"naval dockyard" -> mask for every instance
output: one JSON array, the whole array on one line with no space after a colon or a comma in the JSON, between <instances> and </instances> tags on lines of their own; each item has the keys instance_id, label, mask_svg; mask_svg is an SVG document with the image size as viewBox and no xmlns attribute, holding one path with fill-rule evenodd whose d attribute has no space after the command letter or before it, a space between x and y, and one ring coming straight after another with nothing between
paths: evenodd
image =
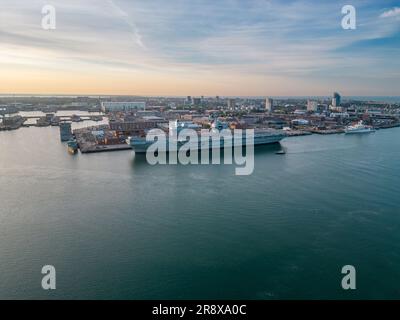
<instances>
[{"instance_id":1,"label":"naval dockyard","mask_svg":"<svg viewBox=\"0 0 400 320\"><path fill-rule=\"evenodd\" d=\"M215 120L225 123L229 129L250 129L267 128L284 131L286 137L315 134L337 134L344 133L347 127L359 122L376 130L400 126L400 103L380 101L361 101L348 98L343 99L336 91L332 96L317 98L279 98L202 97L140 97L136 96L58 97L18 97L14 96L0 97L0 130L16 130L29 127L59 127L60 140L68 146L68 150L72 153L79 151L83 153L130 150L127 140L131 136L143 137L148 130L155 128L166 128L170 121L176 121L200 128L210 128Z\"/></svg>"}]
</instances>

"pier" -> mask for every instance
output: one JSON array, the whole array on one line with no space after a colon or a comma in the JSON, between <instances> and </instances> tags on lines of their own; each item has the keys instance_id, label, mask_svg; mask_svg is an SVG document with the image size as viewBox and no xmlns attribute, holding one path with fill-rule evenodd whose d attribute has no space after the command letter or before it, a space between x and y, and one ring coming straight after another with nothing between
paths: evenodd
<instances>
[{"instance_id":1,"label":"pier","mask_svg":"<svg viewBox=\"0 0 400 320\"><path fill-rule=\"evenodd\" d=\"M101 115L94 115L88 114L86 115L77 115L81 118L86 118L101 117L99 116L104 117ZM28 119L32 119L47 118L44 116L23 116L23 118ZM71 120L73 116L61 116L59 117L64 119L63 120L65 119L66 121Z\"/></svg>"},{"instance_id":2,"label":"pier","mask_svg":"<svg viewBox=\"0 0 400 320\"><path fill-rule=\"evenodd\" d=\"M34 126L39 127L54 126L58 126L60 122L72 122L95 121L103 121L103 115L94 115L86 114L82 115L62 116L58 116L51 114L52 115L40 116L23 116L23 121L22 127L30 127ZM38 120L34 123L26 123L27 121L33 119Z\"/></svg>"}]
</instances>

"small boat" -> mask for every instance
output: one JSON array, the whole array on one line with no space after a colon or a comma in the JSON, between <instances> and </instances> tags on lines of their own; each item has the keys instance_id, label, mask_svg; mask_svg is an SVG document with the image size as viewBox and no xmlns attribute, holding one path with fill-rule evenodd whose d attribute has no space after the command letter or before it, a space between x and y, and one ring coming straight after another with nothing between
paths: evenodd
<instances>
[{"instance_id":1,"label":"small boat","mask_svg":"<svg viewBox=\"0 0 400 320\"><path fill-rule=\"evenodd\" d=\"M77 152L78 148L78 144L76 140L74 139L72 139L67 142L68 150L69 153L74 154Z\"/></svg>"},{"instance_id":2,"label":"small boat","mask_svg":"<svg viewBox=\"0 0 400 320\"><path fill-rule=\"evenodd\" d=\"M277 151L275 154L279 155L283 155L286 154L286 151L282 149L282 150Z\"/></svg>"}]
</instances>

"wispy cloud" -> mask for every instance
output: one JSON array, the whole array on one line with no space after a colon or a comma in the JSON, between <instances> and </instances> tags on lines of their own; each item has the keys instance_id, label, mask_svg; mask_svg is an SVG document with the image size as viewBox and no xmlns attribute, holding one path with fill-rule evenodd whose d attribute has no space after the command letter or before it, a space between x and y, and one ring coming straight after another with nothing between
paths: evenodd
<instances>
[{"instance_id":1,"label":"wispy cloud","mask_svg":"<svg viewBox=\"0 0 400 320\"><path fill-rule=\"evenodd\" d=\"M142 40L142 36L139 31L138 27L136 25L130 18L128 14L123 10L112 0L108 0L109 3L112 7L117 13L120 18L122 18L125 22L130 28L132 32L134 41L142 48L146 48Z\"/></svg>"},{"instance_id":2,"label":"wispy cloud","mask_svg":"<svg viewBox=\"0 0 400 320\"><path fill-rule=\"evenodd\" d=\"M357 29L350 31L341 29L341 5L346 2L307 0L275 1L255 0L193 0L189 1L179 0L87 0L51 1L57 11L57 29L51 32L42 30L40 26L40 8L48 2L44 0L2 0L0 28L0 68L36 68L38 73L43 70L65 70L78 76L82 72L104 74L104 78L131 75L133 79L146 78L149 82L157 76L173 83L184 79L191 82L193 87L208 88L215 84L215 88L226 88L229 82L234 90L243 91L247 83L261 91L265 88L288 83L302 90L328 90L332 83L335 87L346 79L352 79L354 86L347 80L345 89L354 90L361 88L385 91L393 86L393 77L398 77L400 48L398 44L399 34L398 20L400 9L394 5L393 0L351 0L357 11ZM216 86L222 78L225 85Z\"/></svg>"},{"instance_id":3,"label":"wispy cloud","mask_svg":"<svg viewBox=\"0 0 400 320\"><path fill-rule=\"evenodd\" d=\"M379 16L382 18L399 17L400 17L400 7L396 7L394 8L384 12Z\"/></svg>"}]
</instances>

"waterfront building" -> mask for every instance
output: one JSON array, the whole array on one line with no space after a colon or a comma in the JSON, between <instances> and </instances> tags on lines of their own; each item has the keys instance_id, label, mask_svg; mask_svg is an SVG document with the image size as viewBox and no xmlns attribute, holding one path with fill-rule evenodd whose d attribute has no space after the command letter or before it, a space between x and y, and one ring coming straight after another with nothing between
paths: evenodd
<instances>
[{"instance_id":1,"label":"waterfront building","mask_svg":"<svg viewBox=\"0 0 400 320\"><path fill-rule=\"evenodd\" d=\"M290 122L294 125L303 126L310 124L309 123L309 121L305 119L295 119Z\"/></svg>"},{"instance_id":2,"label":"waterfront building","mask_svg":"<svg viewBox=\"0 0 400 320\"><path fill-rule=\"evenodd\" d=\"M145 102L102 102L101 104L101 108L103 112L124 111L145 110L146 104Z\"/></svg>"},{"instance_id":3,"label":"waterfront building","mask_svg":"<svg viewBox=\"0 0 400 320\"><path fill-rule=\"evenodd\" d=\"M3 118L3 124L4 126L8 126L12 127L14 126L18 126L18 124L22 121L22 117L18 115L14 116L9 116L5 115Z\"/></svg>"},{"instance_id":4,"label":"waterfront building","mask_svg":"<svg viewBox=\"0 0 400 320\"><path fill-rule=\"evenodd\" d=\"M109 124L111 130L119 132L131 132L135 131L142 130L157 128L157 127L159 123L168 122L163 119L158 117L150 118L146 117L149 119L139 119L135 121L110 121Z\"/></svg>"}]
</instances>

